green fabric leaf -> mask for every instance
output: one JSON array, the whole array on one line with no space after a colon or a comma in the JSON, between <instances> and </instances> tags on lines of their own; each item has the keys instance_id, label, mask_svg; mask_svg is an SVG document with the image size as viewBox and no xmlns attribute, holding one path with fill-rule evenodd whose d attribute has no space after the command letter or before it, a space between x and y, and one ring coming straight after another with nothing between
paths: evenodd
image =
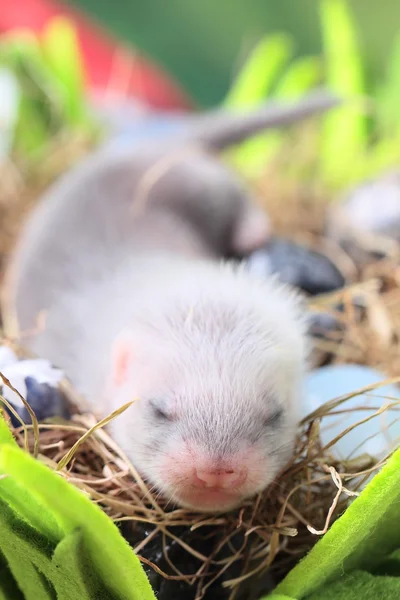
<instances>
[{"instance_id":1,"label":"green fabric leaf","mask_svg":"<svg viewBox=\"0 0 400 600\"><path fill-rule=\"evenodd\" d=\"M109 586L111 592L118 597L131 600L154 600L155 598L148 580L138 558L120 534L118 529L104 512L81 492L47 467L18 448L6 444L0 447L0 472L9 475L11 480L16 483L28 493L53 516L65 536L81 528L85 551L91 556L96 573L101 573ZM1 485L10 478L0 479L0 498L1 496Z\"/></svg>"},{"instance_id":2,"label":"green fabric leaf","mask_svg":"<svg viewBox=\"0 0 400 600\"><path fill-rule=\"evenodd\" d=\"M16 580L24 593L26 600L41 598L45 600L95 600L117 600L109 595L90 593L85 582L84 568L89 566L82 555L79 534L72 534L66 538L55 548L48 541L45 537L14 515L9 507L0 501L0 519L2 530L1 547ZM88 577L94 577L93 569L89 569Z\"/></svg>"},{"instance_id":3,"label":"green fabric leaf","mask_svg":"<svg viewBox=\"0 0 400 600\"><path fill-rule=\"evenodd\" d=\"M16 583L7 565L7 562L0 549L0 600L24 600L23 596ZM0 522L0 528L1 526L1 520Z\"/></svg>"},{"instance_id":4,"label":"green fabric leaf","mask_svg":"<svg viewBox=\"0 0 400 600\"><path fill-rule=\"evenodd\" d=\"M400 577L400 549L393 553L387 558L380 563L373 571L373 574L378 575L388 575L398 577Z\"/></svg>"},{"instance_id":5,"label":"green fabric leaf","mask_svg":"<svg viewBox=\"0 0 400 600\"><path fill-rule=\"evenodd\" d=\"M33 527L39 531L54 543L58 542L62 537L62 532L57 522L49 510L33 496L29 492L25 487L17 482L11 477L8 476L4 478L0 478L0 499L3 499L18 515L29 523ZM17 449L18 447L4 419L0 416L0 448L3 444L7 444ZM0 468L0 475L3 473Z\"/></svg>"},{"instance_id":6,"label":"green fabric leaf","mask_svg":"<svg viewBox=\"0 0 400 600\"><path fill-rule=\"evenodd\" d=\"M0 401L0 445L6 443L12 444L16 446L17 446L17 444L6 422L1 413L1 399Z\"/></svg>"},{"instance_id":7,"label":"green fabric leaf","mask_svg":"<svg viewBox=\"0 0 400 600\"><path fill-rule=\"evenodd\" d=\"M345 576L337 581L325 586L307 598L307 600L398 600L400 597L400 579L396 577L385 577L375 576L366 572L356 571L351 574Z\"/></svg>"},{"instance_id":8,"label":"green fabric leaf","mask_svg":"<svg viewBox=\"0 0 400 600\"><path fill-rule=\"evenodd\" d=\"M0 499L3 499L10 507L33 527L55 543L62 538L62 532L56 520L49 510L25 489L25 487L20 485L12 478L8 476L0 480Z\"/></svg>"},{"instance_id":9,"label":"green fabric leaf","mask_svg":"<svg viewBox=\"0 0 400 600\"><path fill-rule=\"evenodd\" d=\"M25 600L55 600L52 590L43 574L47 571L46 564L50 561L53 548L48 543L47 539L36 530L17 518L6 504L0 500L0 525L1 529L0 548L7 561L8 565L24 596Z\"/></svg>"},{"instance_id":10,"label":"green fabric leaf","mask_svg":"<svg viewBox=\"0 0 400 600\"><path fill-rule=\"evenodd\" d=\"M92 562L86 552L85 554L82 532L76 531L65 538L58 544L53 557L52 564L58 574L62 574L62 577L53 577L56 581L57 600L67 600L76 598L83 599L82 593L86 594L88 598L95 600L115 600L115 596L105 587L105 581L101 580L94 571ZM70 582L73 582L76 590L71 586Z\"/></svg>"},{"instance_id":11,"label":"green fabric leaf","mask_svg":"<svg viewBox=\"0 0 400 600\"><path fill-rule=\"evenodd\" d=\"M318 542L310 552L286 577L277 588L275 592L301 600L328 582L336 581L344 573L349 573L355 569L369 570L375 567L383 558L400 548L400 521L399 517L400 495L400 448L391 458L386 465L369 483L358 498L354 500L344 513Z\"/></svg>"}]
</instances>

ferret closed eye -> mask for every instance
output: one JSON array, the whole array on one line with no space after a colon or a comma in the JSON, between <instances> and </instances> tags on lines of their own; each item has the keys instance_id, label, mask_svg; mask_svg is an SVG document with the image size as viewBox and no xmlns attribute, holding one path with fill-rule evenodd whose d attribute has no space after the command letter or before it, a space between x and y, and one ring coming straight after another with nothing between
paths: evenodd
<instances>
[{"instance_id":1,"label":"ferret closed eye","mask_svg":"<svg viewBox=\"0 0 400 600\"><path fill-rule=\"evenodd\" d=\"M161 422L169 421L173 421L173 417L169 414L165 408L159 405L153 401L149 401L150 408L153 415Z\"/></svg>"},{"instance_id":2,"label":"ferret closed eye","mask_svg":"<svg viewBox=\"0 0 400 600\"><path fill-rule=\"evenodd\" d=\"M285 409L281 408L273 412L268 416L264 419L264 426L267 427L273 427L279 425L279 424L282 420L284 416L284 410Z\"/></svg>"}]
</instances>

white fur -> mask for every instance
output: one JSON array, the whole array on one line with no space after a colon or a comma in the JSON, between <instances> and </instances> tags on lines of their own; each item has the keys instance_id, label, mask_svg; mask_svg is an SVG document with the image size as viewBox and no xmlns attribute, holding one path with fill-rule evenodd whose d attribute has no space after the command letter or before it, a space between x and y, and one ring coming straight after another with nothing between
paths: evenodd
<instances>
[{"instance_id":1,"label":"white fur","mask_svg":"<svg viewBox=\"0 0 400 600\"><path fill-rule=\"evenodd\" d=\"M154 257L150 258L129 258L101 283L64 295L48 314L46 333L38 337L33 347L41 356L45 356L68 373L73 382L103 416L136 396L140 399L111 424L112 435L151 484L173 497L177 487L163 478L163 461L169 456L183 452L183 442L189 441L203 456L233 456L254 447L266 467L255 466L244 493L251 495L266 486L283 466L292 448L307 354L304 316L299 300L294 293L274 279L263 281L230 264ZM126 384L117 390L112 384L112 342L121 331L126 332L131 340L133 356ZM177 421L164 424L156 423L149 408L149 400L160 400L176 411ZM285 409L282 422L274 428L264 427L263 423L280 405Z\"/></svg>"}]
</instances>

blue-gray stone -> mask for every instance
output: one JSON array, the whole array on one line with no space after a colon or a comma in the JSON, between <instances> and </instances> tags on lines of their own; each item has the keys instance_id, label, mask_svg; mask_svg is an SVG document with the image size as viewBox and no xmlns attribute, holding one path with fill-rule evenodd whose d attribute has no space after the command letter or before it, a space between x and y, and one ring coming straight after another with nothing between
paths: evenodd
<instances>
[{"instance_id":1,"label":"blue-gray stone","mask_svg":"<svg viewBox=\"0 0 400 600\"><path fill-rule=\"evenodd\" d=\"M386 385L372 391L359 395L348 400L334 410L346 410L354 408L360 408L360 410L333 415L323 418L321 424L321 437L324 445L332 440L345 429L375 412L372 408L377 409L391 402L394 406L382 414L355 428L339 441L332 450L336 457L343 459L355 457L365 453L377 458L381 458L400 444L400 388L396 385ZM372 384L385 381L388 377L366 366L348 364L327 366L311 371L306 380L304 402L302 408L303 417L309 414L326 402L357 391L362 388Z\"/></svg>"}]
</instances>

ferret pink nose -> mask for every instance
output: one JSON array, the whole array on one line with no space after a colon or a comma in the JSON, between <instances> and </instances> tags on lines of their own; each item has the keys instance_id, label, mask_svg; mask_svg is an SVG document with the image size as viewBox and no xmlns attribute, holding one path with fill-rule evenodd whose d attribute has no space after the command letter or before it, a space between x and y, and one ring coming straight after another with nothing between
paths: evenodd
<instances>
[{"instance_id":1,"label":"ferret pink nose","mask_svg":"<svg viewBox=\"0 0 400 600\"><path fill-rule=\"evenodd\" d=\"M243 484L247 476L246 470L242 469L241 470L229 469L216 469L214 470L196 470L195 475L197 480L196 482L199 487L229 489Z\"/></svg>"}]
</instances>

